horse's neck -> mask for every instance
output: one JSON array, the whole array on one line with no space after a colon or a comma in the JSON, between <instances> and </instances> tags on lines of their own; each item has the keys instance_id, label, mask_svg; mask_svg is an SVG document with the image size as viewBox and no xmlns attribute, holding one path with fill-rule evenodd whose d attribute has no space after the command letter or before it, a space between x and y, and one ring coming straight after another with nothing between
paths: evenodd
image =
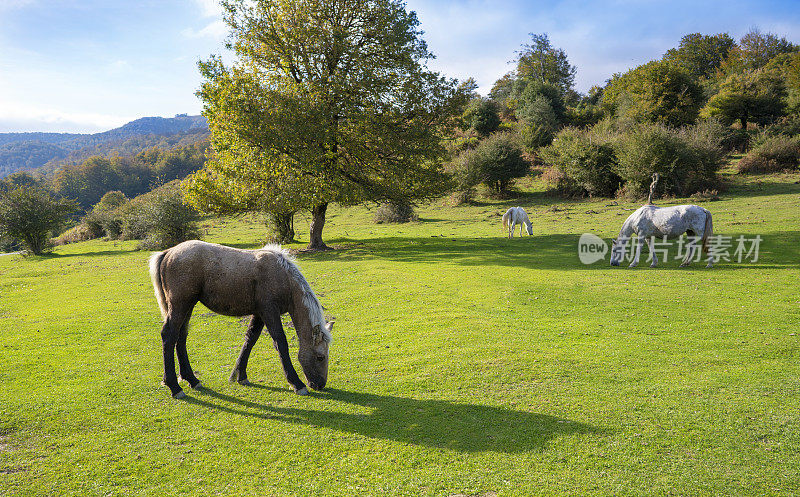
<instances>
[{"instance_id":1,"label":"horse's neck","mask_svg":"<svg viewBox=\"0 0 800 497\"><path fill-rule=\"evenodd\" d=\"M627 240L633 235L634 231L634 224L630 218L624 222L622 227L619 233L618 239L623 240Z\"/></svg>"}]
</instances>

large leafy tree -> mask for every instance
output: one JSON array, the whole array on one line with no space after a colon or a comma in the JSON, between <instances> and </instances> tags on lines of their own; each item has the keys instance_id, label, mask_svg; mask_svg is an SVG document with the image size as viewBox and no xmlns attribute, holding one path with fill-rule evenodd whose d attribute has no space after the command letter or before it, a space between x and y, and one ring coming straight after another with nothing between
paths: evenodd
<instances>
[{"instance_id":1,"label":"large leafy tree","mask_svg":"<svg viewBox=\"0 0 800 497\"><path fill-rule=\"evenodd\" d=\"M664 56L664 60L672 62L686 69L694 78L702 79L711 77L721 65L726 58L730 50L736 46L735 42L726 32L714 35L703 35L699 33L691 33L682 37L679 47L668 50Z\"/></svg>"},{"instance_id":2,"label":"large leafy tree","mask_svg":"<svg viewBox=\"0 0 800 497\"><path fill-rule=\"evenodd\" d=\"M202 179L212 190L219 181L222 191L234 191L243 202L261 198L264 207L288 211L302 206L312 211L310 248L326 248L321 235L329 202L390 201L431 196L440 193L441 171L438 160L444 152L439 133L464 103L466 92L458 89L456 83L426 69L424 63L431 55L421 37L417 17L399 0L223 0L224 18L231 31L228 46L236 54L236 62L227 67L218 56L199 64L205 80L199 93L212 131L213 158Z\"/></svg>"},{"instance_id":3,"label":"large leafy tree","mask_svg":"<svg viewBox=\"0 0 800 497\"><path fill-rule=\"evenodd\" d=\"M769 33L763 33L757 29L752 29L740 39L739 43L731 49L721 68L722 72L726 75L748 71L753 71L765 67L774 56L798 51L798 47L782 37Z\"/></svg>"},{"instance_id":4,"label":"large leafy tree","mask_svg":"<svg viewBox=\"0 0 800 497\"><path fill-rule=\"evenodd\" d=\"M576 72L576 68L569 63L566 53L561 49L552 46L547 34L531 34L531 43L522 46L522 50L518 52L517 67L516 73L518 78L527 84L534 82L555 86L564 94L573 87Z\"/></svg>"},{"instance_id":5,"label":"large leafy tree","mask_svg":"<svg viewBox=\"0 0 800 497\"><path fill-rule=\"evenodd\" d=\"M739 121L741 129L746 129L748 121L760 124L770 124L784 113L786 104L784 100L786 96L786 90L784 81L777 72L763 69L730 74L721 84L719 93L710 98L702 112L703 117L717 117L727 124Z\"/></svg>"},{"instance_id":6,"label":"large leafy tree","mask_svg":"<svg viewBox=\"0 0 800 497\"><path fill-rule=\"evenodd\" d=\"M625 73L615 75L603 92L603 105L610 112L620 116L628 117L641 122L654 122L674 126L679 126L693 123L696 119L703 100L703 91L699 84L685 69L668 61L652 61Z\"/></svg>"}]
</instances>

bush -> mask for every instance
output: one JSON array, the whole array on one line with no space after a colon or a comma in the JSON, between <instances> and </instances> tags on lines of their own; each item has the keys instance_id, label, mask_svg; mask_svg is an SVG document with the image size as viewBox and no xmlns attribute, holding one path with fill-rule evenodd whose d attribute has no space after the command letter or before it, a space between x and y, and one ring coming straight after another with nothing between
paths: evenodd
<instances>
[{"instance_id":1,"label":"bush","mask_svg":"<svg viewBox=\"0 0 800 497\"><path fill-rule=\"evenodd\" d=\"M564 128L551 145L541 150L540 156L550 168L545 172L544 179L563 193L571 195L612 196L620 184L620 178L614 171L616 164L616 156L611 145L593 138L591 132L574 128Z\"/></svg>"},{"instance_id":2,"label":"bush","mask_svg":"<svg viewBox=\"0 0 800 497\"><path fill-rule=\"evenodd\" d=\"M789 137L781 135L767 138L738 162L738 172L744 174L774 172L790 169L795 170L800 163L800 137Z\"/></svg>"},{"instance_id":3,"label":"bush","mask_svg":"<svg viewBox=\"0 0 800 497\"><path fill-rule=\"evenodd\" d=\"M413 220L417 220L418 216L414 213L413 206L407 202L400 201L398 202L388 202L380 205L375 214L374 220L377 224L388 223L405 223Z\"/></svg>"},{"instance_id":4,"label":"bush","mask_svg":"<svg viewBox=\"0 0 800 497\"><path fill-rule=\"evenodd\" d=\"M509 133L496 133L484 140L473 150L462 153L456 160L454 173L460 190L466 190L481 183L485 184L494 191L500 193L506 191L511 181L515 178L523 176L527 173L529 165L522 156L522 151L516 137Z\"/></svg>"},{"instance_id":5,"label":"bush","mask_svg":"<svg viewBox=\"0 0 800 497\"><path fill-rule=\"evenodd\" d=\"M467 129L472 129L482 136L487 136L496 131L500 125L501 121L499 115L499 106L494 101L482 98L475 98L467 107L462 116L462 118Z\"/></svg>"},{"instance_id":6,"label":"bush","mask_svg":"<svg viewBox=\"0 0 800 497\"><path fill-rule=\"evenodd\" d=\"M96 238L85 223L81 223L66 231L53 240L54 245L63 245L85 241Z\"/></svg>"},{"instance_id":7,"label":"bush","mask_svg":"<svg viewBox=\"0 0 800 497\"><path fill-rule=\"evenodd\" d=\"M51 248L50 237L63 227L77 209L77 205L73 202L56 197L54 193L37 185L12 187L0 193L0 239L4 239L16 241L24 247L26 251L36 255L41 254Z\"/></svg>"},{"instance_id":8,"label":"bush","mask_svg":"<svg viewBox=\"0 0 800 497\"><path fill-rule=\"evenodd\" d=\"M158 188L133 200L121 208L123 223L122 237L126 239L142 239L139 249L156 250L166 249L179 243L199 236L199 231L197 225L199 214L194 208L187 205L184 201L182 193L176 181Z\"/></svg>"},{"instance_id":9,"label":"bush","mask_svg":"<svg viewBox=\"0 0 800 497\"><path fill-rule=\"evenodd\" d=\"M295 234L293 221L295 212L271 212L266 214L265 222L267 229L267 242L281 244L293 242Z\"/></svg>"},{"instance_id":10,"label":"bush","mask_svg":"<svg viewBox=\"0 0 800 497\"><path fill-rule=\"evenodd\" d=\"M554 128L533 124L523 123L519 129L519 135L522 143L526 150L533 151L550 144L554 137Z\"/></svg>"},{"instance_id":11,"label":"bush","mask_svg":"<svg viewBox=\"0 0 800 497\"><path fill-rule=\"evenodd\" d=\"M123 228L123 208L129 201L121 191L112 191L105 194L101 199L83 219L82 223L85 227L86 234L91 238L97 238L105 236L110 239L117 239L121 237Z\"/></svg>"},{"instance_id":12,"label":"bush","mask_svg":"<svg viewBox=\"0 0 800 497\"><path fill-rule=\"evenodd\" d=\"M617 161L615 171L625 182L626 192L631 196L640 198L647 195L653 173L657 172L662 176L658 186L658 191L674 195L683 196L718 186L716 173L723 165L724 153L710 133L703 134L693 127L680 131L654 124L638 124L620 135L614 145Z\"/></svg>"}]
</instances>

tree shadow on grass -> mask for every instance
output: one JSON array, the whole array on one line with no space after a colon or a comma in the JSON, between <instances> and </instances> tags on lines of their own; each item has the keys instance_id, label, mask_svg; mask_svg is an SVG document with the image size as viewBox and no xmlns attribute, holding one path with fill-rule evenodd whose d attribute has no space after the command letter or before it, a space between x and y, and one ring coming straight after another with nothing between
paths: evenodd
<instances>
[{"instance_id":1,"label":"tree shadow on grass","mask_svg":"<svg viewBox=\"0 0 800 497\"><path fill-rule=\"evenodd\" d=\"M315 426L364 436L462 452L476 452L491 451L512 453L543 449L550 439L561 436L591 434L600 434L606 431L589 425L552 416L503 408L438 400L420 400L409 398L332 389L311 394L317 397L340 403L352 404L368 410L368 413L351 413L270 406L229 396L204 387L197 396L186 397L188 403L237 415ZM282 392L287 390L264 387ZM210 397L216 401L207 400L201 397Z\"/></svg>"},{"instance_id":2,"label":"tree shadow on grass","mask_svg":"<svg viewBox=\"0 0 800 497\"><path fill-rule=\"evenodd\" d=\"M87 252L65 253L50 252L36 256L27 256L32 260L39 259L43 260L52 259L57 259L73 257L81 257L110 256L135 253L140 251L136 249L114 249L112 250L106 250Z\"/></svg>"},{"instance_id":3,"label":"tree shadow on grass","mask_svg":"<svg viewBox=\"0 0 800 497\"><path fill-rule=\"evenodd\" d=\"M435 237L391 237L366 239L343 244L344 249L309 255L318 261L347 262L360 260L381 259L415 263L446 263L470 266L493 266L522 267L534 269L591 270L621 270L610 267L608 251L603 260L588 265L582 264L578 257L578 234L551 234L509 238L502 237L470 238ZM739 263L722 261L718 269L726 270L743 269L761 269L791 267L800 267L800 231L786 231L762 236L761 251L757 264L745 261ZM659 269L680 270L674 257L677 253L677 241L670 249L670 260L659 264ZM639 270L647 269L648 247L644 245ZM733 255L739 234L723 233L734 241L729 253ZM692 262L691 268L699 269L705 267L705 262ZM754 235L746 234L745 238L750 239Z\"/></svg>"}]
</instances>

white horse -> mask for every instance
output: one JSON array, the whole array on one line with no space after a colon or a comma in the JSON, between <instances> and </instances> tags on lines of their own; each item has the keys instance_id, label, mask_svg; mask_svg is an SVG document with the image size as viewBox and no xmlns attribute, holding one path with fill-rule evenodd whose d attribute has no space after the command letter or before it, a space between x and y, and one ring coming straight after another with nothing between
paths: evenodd
<instances>
[{"instance_id":1,"label":"white horse","mask_svg":"<svg viewBox=\"0 0 800 497\"><path fill-rule=\"evenodd\" d=\"M517 224L520 224L520 236L523 236L523 223L528 234L529 235L533 235L532 225L525 210L521 207L518 206L509 208L505 213L502 218L504 230L508 230L508 238L513 238L514 231Z\"/></svg>"},{"instance_id":2,"label":"white horse","mask_svg":"<svg viewBox=\"0 0 800 497\"><path fill-rule=\"evenodd\" d=\"M626 219L619 233L618 239L613 239L610 262L612 266L619 266L622 259L627 242L635 235L638 240L635 256L629 267L636 267L639 262L643 241L647 241L652 259L651 267L656 267L658 260L650 237L659 237L676 238L685 233L690 236L697 236L702 243L702 249L708 256L707 268L712 267L714 258L709 249L709 239L713 234L713 226L711 213L707 209L694 205L681 205L669 207L659 207L652 205L644 205L638 209ZM690 243L686 255L679 267L685 267L690 263L697 250L696 243Z\"/></svg>"}]
</instances>

